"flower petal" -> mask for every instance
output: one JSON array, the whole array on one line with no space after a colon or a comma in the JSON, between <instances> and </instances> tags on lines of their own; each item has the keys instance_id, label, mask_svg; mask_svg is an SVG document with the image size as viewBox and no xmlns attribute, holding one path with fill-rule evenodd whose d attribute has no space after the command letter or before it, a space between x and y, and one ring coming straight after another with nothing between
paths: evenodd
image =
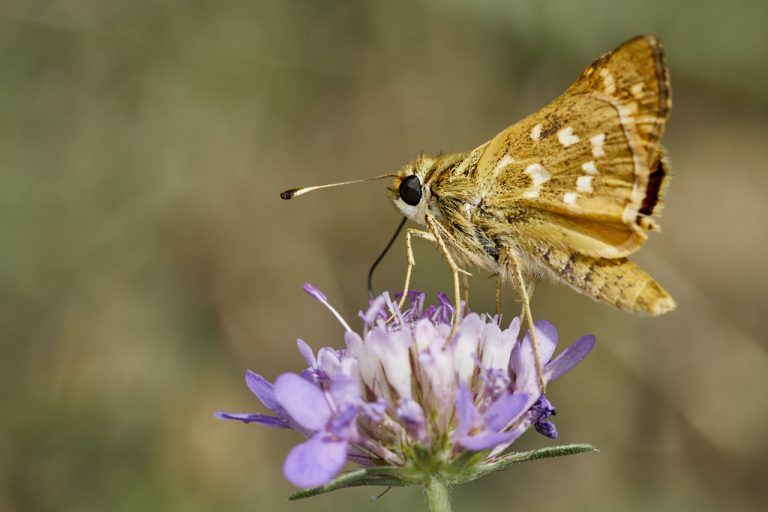
<instances>
[{"instance_id":1,"label":"flower petal","mask_svg":"<svg viewBox=\"0 0 768 512\"><path fill-rule=\"evenodd\" d=\"M536 430L549 437L550 434L557 435L557 431L554 425L546 421L546 418L553 414L555 410L543 394L532 403L530 403L530 407L523 416L508 432L513 435L506 441L493 449L489 456L492 457L502 452L528 429L532 425L537 424L540 420L551 425L543 425Z\"/></svg>"},{"instance_id":2,"label":"flower petal","mask_svg":"<svg viewBox=\"0 0 768 512\"><path fill-rule=\"evenodd\" d=\"M477 353L480 336L484 323L477 313L472 313L463 319L453 339L450 344L453 356L453 365L459 382L468 382L471 378L476 368L476 361L475 357Z\"/></svg>"},{"instance_id":3,"label":"flower petal","mask_svg":"<svg viewBox=\"0 0 768 512\"><path fill-rule=\"evenodd\" d=\"M341 374L355 379L359 381L361 377L359 370L359 364L358 360L352 357L345 356L341 358L340 372Z\"/></svg>"},{"instance_id":4,"label":"flower petal","mask_svg":"<svg viewBox=\"0 0 768 512\"><path fill-rule=\"evenodd\" d=\"M595 344L596 338L592 335L584 335L568 347L553 360L546 365L544 369L544 376L546 381L553 381L558 379L582 360L591 351Z\"/></svg>"},{"instance_id":5,"label":"flower petal","mask_svg":"<svg viewBox=\"0 0 768 512\"><path fill-rule=\"evenodd\" d=\"M512 350L517 342L517 337L520 332L520 317L516 316L510 323L508 327L501 332L501 339L496 343L491 343L492 348L489 354L485 353L488 348L488 340L484 341L483 356L483 366L486 368L497 368L506 371L509 369L509 360ZM483 337L487 336L484 330ZM487 324L491 326L497 324Z\"/></svg>"},{"instance_id":6,"label":"flower petal","mask_svg":"<svg viewBox=\"0 0 768 512\"><path fill-rule=\"evenodd\" d=\"M414 329L414 337L418 353L428 349L431 345L434 338L438 336L437 330L431 321L424 319L416 321Z\"/></svg>"},{"instance_id":7,"label":"flower petal","mask_svg":"<svg viewBox=\"0 0 768 512\"><path fill-rule=\"evenodd\" d=\"M356 407L361 404L360 389L357 380L342 374L338 374L331 378L330 387L330 394L337 410L342 410L351 406Z\"/></svg>"},{"instance_id":8,"label":"flower petal","mask_svg":"<svg viewBox=\"0 0 768 512\"><path fill-rule=\"evenodd\" d=\"M340 372L341 361L337 351L329 347L322 347L318 352L317 358L318 362L318 368L323 371L326 375L331 376L335 375Z\"/></svg>"},{"instance_id":9,"label":"flower petal","mask_svg":"<svg viewBox=\"0 0 768 512\"><path fill-rule=\"evenodd\" d=\"M267 408L276 413L282 410L275 397L274 392L273 385L260 375L248 369L245 376L246 383L248 387L252 392Z\"/></svg>"},{"instance_id":10,"label":"flower petal","mask_svg":"<svg viewBox=\"0 0 768 512\"><path fill-rule=\"evenodd\" d=\"M400 398L411 398L411 366L409 356L409 346L414 342L409 330L389 331L382 325L377 325L368 334L366 338L366 344L379 359L383 368L387 381L397 392Z\"/></svg>"},{"instance_id":11,"label":"flower petal","mask_svg":"<svg viewBox=\"0 0 768 512\"><path fill-rule=\"evenodd\" d=\"M529 402L530 396L524 393L506 393L490 405L483 415L485 420L486 426L489 431L498 432L524 413L530 406Z\"/></svg>"},{"instance_id":12,"label":"flower petal","mask_svg":"<svg viewBox=\"0 0 768 512\"><path fill-rule=\"evenodd\" d=\"M268 427L279 428L290 428L286 419L273 416L255 413L230 413L222 411L219 411L213 414L216 418L226 420L236 420L245 423L258 423Z\"/></svg>"},{"instance_id":13,"label":"flower petal","mask_svg":"<svg viewBox=\"0 0 768 512\"><path fill-rule=\"evenodd\" d=\"M501 444L510 442L515 438L519 436L519 434L513 431L508 432L486 433L475 436L464 436L456 442L468 450L473 451L484 451L495 447Z\"/></svg>"},{"instance_id":14,"label":"flower petal","mask_svg":"<svg viewBox=\"0 0 768 512\"><path fill-rule=\"evenodd\" d=\"M473 401L473 396L466 383L461 383L456 395L456 412L458 424L453 436L454 440L460 440L467 436L470 431L482 424L482 417Z\"/></svg>"},{"instance_id":15,"label":"flower petal","mask_svg":"<svg viewBox=\"0 0 768 512\"><path fill-rule=\"evenodd\" d=\"M328 482L339 472L345 463L347 452L347 441L331 441L324 439L322 434L318 434L307 441L294 447L289 453L285 461L283 469L286 479L295 485L302 488L319 486Z\"/></svg>"},{"instance_id":16,"label":"flower petal","mask_svg":"<svg viewBox=\"0 0 768 512\"><path fill-rule=\"evenodd\" d=\"M488 323L483 327L482 334L482 366L487 369L502 369L506 371L508 368L510 356L516 340L516 333L513 337L501 330L499 326L493 323Z\"/></svg>"},{"instance_id":17,"label":"flower petal","mask_svg":"<svg viewBox=\"0 0 768 512\"><path fill-rule=\"evenodd\" d=\"M420 405L414 400L409 398L401 401L396 410L398 417L405 423L407 430L411 437L419 442L424 443L428 441L428 435L426 429L426 420L424 412Z\"/></svg>"},{"instance_id":18,"label":"flower petal","mask_svg":"<svg viewBox=\"0 0 768 512\"><path fill-rule=\"evenodd\" d=\"M324 433L336 441L357 441L358 435L356 425L356 421L358 413L358 407L350 405L344 409L337 412L330 420L324 429Z\"/></svg>"},{"instance_id":19,"label":"flower petal","mask_svg":"<svg viewBox=\"0 0 768 512\"><path fill-rule=\"evenodd\" d=\"M494 401L507 392L509 388L511 381L508 370L506 369L483 369L480 374L484 387L483 391L484 399L487 400Z\"/></svg>"},{"instance_id":20,"label":"flower petal","mask_svg":"<svg viewBox=\"0 0 768 512\"><path fill-rule=\"evenodd\" d=\"M545 320L535 321L534 325L536 330L536 338L539 345L539 351L542 365L550 360L555 351L558 341L558 333L555 327L551 322ZM530 334L529 332L525 335L529 339L528 343L530 344Z\"/></svg>"},{"instance_id":21,"label":"flower petal","mask_svg":"<svg viewBox=\"0 0 768 512\"><path fill-rule=\"evenodd\" d=\"M533 394L538 390L540 395L538 380L536 373L536 364L530 332L528 332L520 344L516 345L510 357L510 367L516 376L516 390ZM534 323L541 364L545 365L551 357L556 347L558 336L554 325L546 321L538 321Z\"/></svg>"},{"instance_id":22,"label":"flower petal","mask_svg":"<svg viewBox=\"0 0 768 512\"><path fill-rule=\"evenodd\" d=\"M358 334L352 331L349 331L344 334L344 338L347 348L347 356L357 359L359 375L364 384L370 388L374 388L374 381L379 362L375 355L373 354L371 349Z\"/></svg>"},{"instance_id":23,"label":"flower petal","mask_svg":"<svg viewBox=\"0 0 768 512\"><path fill-rule=\"evenodd\" d=\"M278 402L299 425L308 429L315 431L321 430L330 418L331 410L322 391L316 386L296 374L286 373L277 378L274 385L275 396Z\"/></svg>"},{"instance_id":24,"label":"flower petal","mask_svg":"<svg viewBox=\"0 0 768 512\"><path fill-rule=\"evenodd\" d=\"M386 412L387 406L387 402L380 397L377 402L367 402L363 404L362 409L363 414L367 417L373 421L378 423L382 421Z\"/></svg>"},{"instance_id":25,"label":"flower petal","mask_svg":"<svg viewBox=\"0 0 768 512\"><path fill-rule=\"evenodd\" d=\"M516 340L519 334L520 329L521 325L521 316L517 316L512 319L508 328L504 330L504 333L510 335Z\"/></svg>"},{"instance_id":26,"label":"flower petal","mask_svg":"<svg viewBox=\"0 0 768 512\"><path fill-rule=\"evenodd\" d=\"M442 348L445 337L433 337L433 342L429 349L420 353L418 357L418 363L429 384L428 390L423 390L430 401L424 405L427 410L447 411L453 404L455 384L455 377L452 358L448 352ZM447 413L443 419L447 421Z\"/></svg>"},{"instance_id":27,"label":"flower petal","mask_svg":"<svg viewBox=\"0 0 768 512\"><path fill-rule=\"evenodd\" d=\"M299 338L297 342L298 349L300 353L305 360L309 368L317 368L317 361L314 354L313 350L311 348L306 342Z\"/></svg>"},{"instance_id":28,"label":"flower petal","mask_svg":"<svg viewBox=\"0 0 768 512\"><path fill-rule=\"evenodd\" d=\"M386 310L387 296L383 294L377 297L372 301L371 301L367 310L361 317L366 325L372 326L376 319L383 316L386 320L387 316Z\"/></svg>"}]
</instances>

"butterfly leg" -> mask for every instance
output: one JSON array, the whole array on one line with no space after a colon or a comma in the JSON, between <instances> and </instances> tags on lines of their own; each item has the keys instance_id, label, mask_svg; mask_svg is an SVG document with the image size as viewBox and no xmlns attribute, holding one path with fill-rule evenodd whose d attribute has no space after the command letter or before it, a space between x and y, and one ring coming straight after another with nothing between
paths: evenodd
<instances>
[{"instance_id":1,"label":"butterfly leg","mask_svg":"<svg viewBox=\"0 0 768 512\"><path fill-rule=\"evenodd\" d=\"M443 255L451 270L453 278L455 311L452 328L446 340L446 344L450 340L456 331L461 317L460 313L461 303L461 297L459 279L459 272L471 277L468 272L458 267L450 253L443 239L440 235L436 223L431 217L427 216L426 219L427 225L430 229L434 239L440 251Z\"/></svg>"},{"instance_id":2,"label":"butterfly leg","mask_svg":"<svg viewBox=\"0 0 768 512\"><path fill-rule=\"evenodd\" d=\"M523 303L523 313L527 320L529 327L533 349L538 381L542 394L545 394L545 385L544 381L540 354L530 307L530 299L524 278L522 272L521 264L515 253L507 247L503 247L498 263L502 266L508 261L512 268L513 278L520 297Z\"/></svg>"},{"instance_id":3,"label":"butterfly leg","mask_svg":"<svg viewBox=\"0 0 768 512\"><path fill-rule=\"evenodd\" d=\"M405 281L403 288L403 294L398 304L398 308L402 310L408 295L412 271L415 265L415 260L412 248L412 237L415 236L432 242L436 242L434 235L429 232L410 228L406 230L406 244L407 266ZM387 322L391 321L395 317L394 313Z\"/></svg>"},{"instance_id":4,"label":"butterfly leg","mask_svg":"<svg viewBox=\"0 0 768 512\"><path fill-rule=\"evenodd\" d=\"M495 296L496 302L496 313L498 317L501 313L501 294L502 282L501 275L496 276L496 292Z\"/></svg>"},{"instance_id":5,"label":"butterfly leg","mask_svg":"<svg viewBox=\"0 0 768 512\"><path fill-rule=\"evenodd\" d=\"M464 302L465 308L468 308L469 304L469 291L470 287L469 278L466 274L462 274L462 282L464 289Z\"/></svg>"}]
</instances>

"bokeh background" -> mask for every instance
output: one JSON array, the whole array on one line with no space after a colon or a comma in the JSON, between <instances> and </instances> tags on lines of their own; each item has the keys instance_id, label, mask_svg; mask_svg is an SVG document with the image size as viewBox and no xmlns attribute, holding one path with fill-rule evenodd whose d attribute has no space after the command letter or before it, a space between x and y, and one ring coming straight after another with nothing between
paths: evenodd
<instances>
[{"instance_id":1,"label":"bokeh background","mask_svg":"<svg viewBox=\"0 0 768 512\"><path fill-rule=\"evenodd\" d=\"M381 182L318 193L288 204L277 197L282 188L375 175L395 169L421 151L468 150L560 94L590 61L637 33L658 33L666 45L675 101L665 140L675 169L661 226L637 258L677 297L677 312L651 320L620 313L553 286L540 286L533 306L537 316L555 321L565 342L595 332L599 344L590 358L550 390L563 442L593 442L601 453L523 465L456 490L456 510L517 510L545 506L550 510L672 511L763 510L768 496L768 340L768 225L768 4L760 0L736 2L496 1L165 1L6 0L0 4L0 438L0 511L180 510L417 510L423 504L419 489L396 489L372 503L376 489L349 490L293 504L284 499L293 490L280 474L283 457L298 438L294 433L214 420L215 409L262 411L242 382L246 367L268 376L302 368L294 340L300 336L316 347L342 344L342 330L329 314L300 290L304 280L318 285L349 320L366 304L365 274L399 221ZM417 241L415 286L432 294L448 287L449 274L434 248ZM375 275L378 289L399 289L405 266L402 240ZM472 280L472 308L492 310L493 281L480 274ZM545 446L550 441L529 432L521 447Z\"/></svg>"}]
</instances>

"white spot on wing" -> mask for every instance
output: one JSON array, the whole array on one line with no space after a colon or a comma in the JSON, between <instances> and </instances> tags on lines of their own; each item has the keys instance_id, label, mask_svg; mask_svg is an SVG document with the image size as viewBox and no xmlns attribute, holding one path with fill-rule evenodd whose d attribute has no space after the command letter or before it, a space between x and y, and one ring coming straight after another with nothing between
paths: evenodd
<instances>
[{"instance_id":1,"label":"white spot on wing","mask_svg":"<svg viewBox=\"0 0 768 512\"><path fill-rule=\"evenodd\" d=\"M577 189L578 192L584 192L589 193L593 192L592 182L593 176L583 175L585 176L579 176L576 181Z\"/></svg>"},{"instance_id":2,"label":"white spot on wing","mask_svg":"<svg viewBox=\"0 0 768 512\"><path fill-rule=\"evenodd\" d=\"M610 95L614 94L616 90L615 81L613 76L606 68L602 70L607 72L605 74L601 73L604 77L603 82L605 92Z\"/></svg>"},{"instance_id":3,"label":"white spot on wing","mask_svg":"<svg viewBox=\"0 0 768 512\"><path fill-rule=\"evenodd\" d=\"M494 168L492 172L493 177L495 178L510 164L515 160L509 155L505 155L497 164Z\"/></svg>"},{"instance_id":4,"label":"white spot on wing","mask_svg":"<svg viewBox=\"0 0 768 512\"><path fill-rule=\"evenodd\" d=\"M582 170L583 170L588 174L595 175L599 174L599 172L596 166L594 161L589 161L581 165Z\"/></svg>"},{"instance_id":5,"label":"white spot on wing","mask_svg":"<svg viewBox=\"0 0 768 512\"><path fill-rule=\"evenodd\" d=\"M605 156L605 152L603 148L604 141L606 136L605 133L601 133L590 138L590 140L592 147L592 153L595 158Z\"/></svg>"},{"instance_id":6,"label":"white spot on wing","mask_svg":"<svg viewBox=\"0 0 768 512\"><path fill-rule=\"evenodd\" d=\"M574 204L576 201L578 194L575 192L568 192L563 195L563 202L567 204Z\"/></svg>"},{"instance_id":7,"label":"white spot on wing","mask_svg":"<svg viewBox=\"0 0 768 512\"><path fill-rule=\"evenodd\" d=\"M530 176L533 182L534 186L538 187L550 179L551 176L549 172L538 163L529 165L524 172Z\"/></svg>"},{"instance_id":8,"label":"white spot on wing","mask_svg":"<svg viewBox=\"0 0 768 512\"><path fill-rule=\"evenodd\" d=\"M530 133L530 136L532 140L537 141L540 139L542 130L542 125L540 124L536 124L532 129Z\"/></svg>"},{"instance_id":9,"label":"white spot on wing","mask_svg":"<svg viewBox=\"0 0 768 512\"><path fill-rule=\"evenodd\" d=\"M636 98L642 97L642 93L644 85L641 81L638 83L634 84L630 89L631 94Z\"/></svg>"},{"instance_id":10,"label":"white spot on wing","mask_svg":"<svg viewBox=\"0 0 768 512\"><path fill-rule=\"evenodd\" d=\"M580 140L578 136L573 133L573 129L569 126L557 132L559 142L565 147L569 146L576 143Z\"/></svg>"},{"instance_id":11,"label":"white spot on wing","mask_svg":"<svg viewBox=\"0 0 768 512\"><path fill-rule=\"evenodd\" d=\"M525 168L524 173L531 177L532 183L531 188L523 193L522 196L526 198L534 198L538 197L541 186L551 178L550 174L540 163L534 163Z\"/></svg>"}]
</instances>

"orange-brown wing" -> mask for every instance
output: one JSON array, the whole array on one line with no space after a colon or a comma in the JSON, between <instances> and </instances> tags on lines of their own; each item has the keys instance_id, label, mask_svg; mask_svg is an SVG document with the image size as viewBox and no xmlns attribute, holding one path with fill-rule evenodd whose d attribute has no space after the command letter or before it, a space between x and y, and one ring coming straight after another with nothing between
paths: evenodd
<instances>
[{"instance_id":1,"label":"orange-brown wing","mask_svg":"<svg viewBox=\"0 0 768 512\"><path fill-rule=\"evenodd\" d=\"M658 229L651 217L658 212L667 169L659 143L671 105L668 73L659 41L654 36L643 36L630 40L591 64L565 93L544 108L500 133L484 147L473 176L482 192L484 204L489 210L504 212L504 220L517 235L519 244L531 239L538 246L554 245L566 250L593 257L612 258L624 257L638 249L646 239L646 231Z\"/></svg>"}]
</instances>

